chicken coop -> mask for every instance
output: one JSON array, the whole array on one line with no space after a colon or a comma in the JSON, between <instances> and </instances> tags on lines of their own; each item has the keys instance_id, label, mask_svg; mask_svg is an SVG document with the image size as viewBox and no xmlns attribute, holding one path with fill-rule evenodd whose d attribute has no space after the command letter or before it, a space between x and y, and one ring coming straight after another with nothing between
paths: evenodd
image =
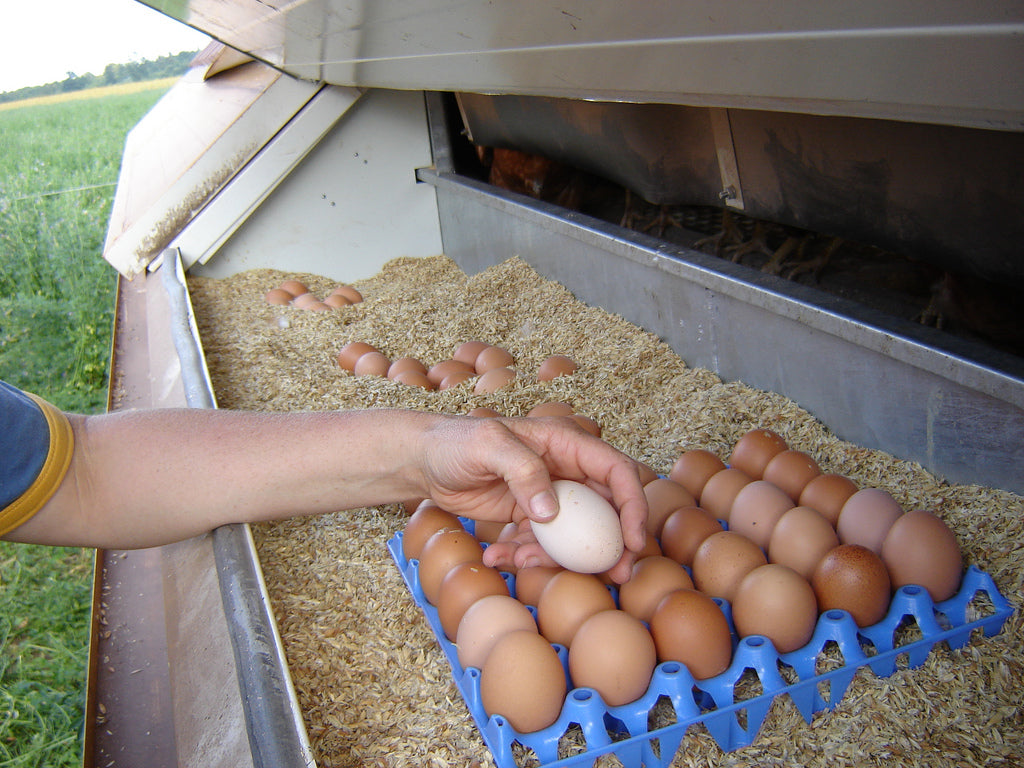
<instances>
[{"instance_id":1,"label":"chicken coop","mask_svg":"<svg viewBox=\"0 0 1024 768\"><path fill-rule=\"evenodd\" d=\"M570 692L558 732L539 740L506 732L481 711L396 544L409 513L404 504L256 526L229 526L202 537L155 549L97 553L85 738L86 766L615 765L1012 765L1024 752L1018 696L1024 669L1020 598L1024 574L1024 315L1019 295L1024 283L1024 6L1018 3L872 2L859 4L534 2L143 0L215 41L128 136L103 257L119 272L108 409L183 407L289 411L396 406L463 414L480 407L519 417L542 401L567 401L609 441L664 477L687 449L707 449L725 459L746 430L772 428L826 471L890 493L903 508L934 510L958 536L966 569L960 620L900 612L887 632L910 636L871 666L855 635L829 672L812 658L806 705L793 679L769 682L798 661L768 656L740 665L728 707L703 699L692 684L654 689L639 714L601 710ZM507 389L482 394L469 383L434 392L342 370L335 357L351 341L434 365L470 339L506 347L520 377ZM340 285L356 288L362 300L318 313L264 299L289 278L323 299ZM541 383L533 373L549 355L572 356L575 374Z\"/></svg>"}]
</instances>

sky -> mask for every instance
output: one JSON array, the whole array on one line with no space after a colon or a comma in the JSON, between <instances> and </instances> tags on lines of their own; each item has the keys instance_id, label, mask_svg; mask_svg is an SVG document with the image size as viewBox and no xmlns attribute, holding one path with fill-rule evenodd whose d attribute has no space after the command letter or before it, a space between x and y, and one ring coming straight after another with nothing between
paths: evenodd
<instances>
[{"instance_id":1,"label":"sky","mask_svg":"<svg viewBox=\"0 0 1024 768\"><path fill-rule=\"evenodd\" d=\"M107 64L157 58L162 55L204 48L210 38L135 0L0 0L0 92L16 90L22 87L64 80L69 72L81 75L88 73L101 74Z\"/></svg>"}]
</instances>

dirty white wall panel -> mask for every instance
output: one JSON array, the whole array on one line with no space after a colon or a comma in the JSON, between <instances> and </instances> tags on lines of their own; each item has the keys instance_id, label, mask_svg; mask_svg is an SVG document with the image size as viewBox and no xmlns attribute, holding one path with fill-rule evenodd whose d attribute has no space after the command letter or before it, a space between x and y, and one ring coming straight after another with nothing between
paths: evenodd
<instances>
[{"instance_id":1,"label":"dirty white wall panel","mask_svg":"<svg viewBox=\"0 0 1024 768\"><path fill-rule=\"evenodd\" d=\"M221 277L248 269L265 268L318 273L339 280L357 280L375 275L387 261L402 256L432 256L442 252L434 188L416 181L415 170L432 164L423 97L421 93L369 91L356 103L320 143L206 264L197 264L190 270L193 274Z\"/></svg>"},{"instance_id":2,"label":"dirty white wall panel","mask_svg":"<svg viewBox=\"0 0 1024 768\"><path fill-rule=\"evenodd\" d=\"M205 81L200 70L193 70L183 77L132 130L127 139L103 257L127 278L139 273L250 158L317 92L319 86L285 76L262 64L252 62Z\"/></svg>"},{"instance_id":3,"label":"dirty white wall panel","mask_svg":"<svg viewBox=\"0 0 1024 768\"><path fill-rule=\"evenodd\" d=\"M288 175L296 168L361 95L357 89L326 85L237 172L231 183L222 188L170 242L169 247L179 249L185 269L198 261L208 261Z\"/></svg>"}]
</instances>

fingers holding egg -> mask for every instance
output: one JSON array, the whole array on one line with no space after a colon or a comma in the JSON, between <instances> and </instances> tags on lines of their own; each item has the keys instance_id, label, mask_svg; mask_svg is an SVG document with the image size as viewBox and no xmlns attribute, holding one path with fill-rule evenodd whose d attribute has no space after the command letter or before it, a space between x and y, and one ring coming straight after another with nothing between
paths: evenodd
<instances>
[{"instance_id":1,"label":"fingers holding egg","mask_svg":"<svg viewBox=\"0 0 1024 768\"><path fill-rule=\"evenodd\" d=\"M506 524L494 543L490 544L484 552L483 562L490 566L514 573L522 569L534 566L557 566L557 564L538 543L529 519L524 519Z\"/></svg>"}]
</instances>

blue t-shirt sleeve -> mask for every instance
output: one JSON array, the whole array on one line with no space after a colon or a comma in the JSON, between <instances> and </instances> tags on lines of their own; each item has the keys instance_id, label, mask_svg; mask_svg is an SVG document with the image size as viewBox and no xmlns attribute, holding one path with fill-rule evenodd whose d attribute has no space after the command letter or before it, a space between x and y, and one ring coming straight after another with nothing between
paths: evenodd
<instances>
[{"instance_id":1,"label":"blue t-shirt sleeve","mask_svg":"<svg viewBox=\"0 0 1024 768\"><path fill-rule=\"evenodd\" d=\"M5 536L11 531L19 527L42 509L61 485L70 466L74 450L74 432L68 416L48 402L32 394L23 392L0 381L0 536Z\"/></svg>"},{"instance_id":2,"label":"blue t-shirt sleeve","mask_svg":"<svg viewBox=\"0 0 1024 768\"><path fill-rule=\"evenodd\" d=\"M50 429L46 418L39 405L25 393L4 382L0 382L0 509L4 509L24 494L40 474L46 461L50 446Z\"/></svg>"}]
</instances>

